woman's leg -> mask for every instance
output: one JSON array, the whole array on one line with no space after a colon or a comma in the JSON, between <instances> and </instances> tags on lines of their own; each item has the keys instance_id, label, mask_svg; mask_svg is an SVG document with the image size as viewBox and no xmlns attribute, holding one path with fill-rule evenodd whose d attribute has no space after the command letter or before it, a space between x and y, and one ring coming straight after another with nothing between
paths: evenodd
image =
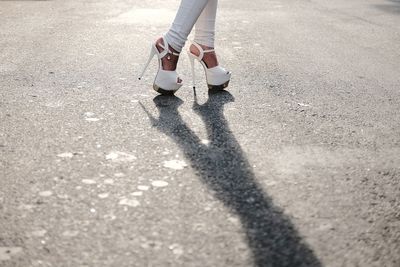
<instances>
[{"instance_id":1,"label":"woman's leg","mask_svg":"<svg viewBox=\"0 0 400 267\"><path fill-rule=\"evenodd\" d=\"M185 44L187 38L196 22L209 2L216 2L216 0L182 0L176 16L174 21L170 29L166 35L165 34L165 38L172 48L178 52L180 52ZM200 29L205 29L204 27L200 27Z\"/></svg>"},{"instance_id":2,"label":"woman's leg","mask_svg":"<svg viewBox=\"0 0 400 267\"><path fill-rule=\"evenodd\" d=\"M200 45L204 50L213 49L215 40L215 28L217 8L218 4L218 0L209 0L206 6L197 21L195 25L195 36L194 41ZM218 66L218 62L217 57L215 52L211 52L204 54L203 59L209 69L213 67ZM191 52L196 55L200 54L199 50L193 45L190 48Z\"/></svg>"},{"instance_id":3,"label":"woman's leg","mask_svg":"<svg viewBox=\"0 0 400 267\"><path fill-rule=\"evenodd\" d=\"M195 36L194 41L199 44L205 46L210 47L214 47L215 37L215 28L218 0L209 0L203 11L199 17L195 25Z\"/></svg>"}]
</instances>

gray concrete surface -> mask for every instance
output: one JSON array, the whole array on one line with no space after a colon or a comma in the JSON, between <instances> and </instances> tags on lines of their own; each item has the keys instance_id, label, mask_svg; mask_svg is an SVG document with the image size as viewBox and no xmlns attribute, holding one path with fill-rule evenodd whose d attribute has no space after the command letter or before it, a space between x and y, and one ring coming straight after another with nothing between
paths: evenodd
<instances>
[{"instance_id":1,"label":"gray concrete surface","mask_svg":"<svg viewBox=\"0 0 400 267\"><path fill-rule=\"evenodd\" d=\"M138 82L136 77L147 55L149 43L168 28L179 1L87 0L55 1L0 1L0 266L330 266L400 266L400 185L400 2L381 0L330 0L220 1L217 48L222 63L234 73L229 92L209 96L203 79L195 97L190 86L189 63L183 56L178 68L186 83L175 98L158 97L151 87L156 67L155 60L144 81Z\"/></svg>"}]
</instances>

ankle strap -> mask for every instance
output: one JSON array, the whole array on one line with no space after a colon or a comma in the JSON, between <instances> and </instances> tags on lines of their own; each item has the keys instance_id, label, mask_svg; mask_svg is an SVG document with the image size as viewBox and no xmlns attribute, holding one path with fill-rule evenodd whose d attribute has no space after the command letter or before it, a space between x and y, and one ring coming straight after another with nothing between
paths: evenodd
<instances>
[{"instance_id":1,"label":"ankle strap","mask_svg":"<svg viewBox=\"0 0 400 267\"><path fill-rule=\"evenodd\" d=\"M193 41L191 41L191 44L195 46L199 51L199 54L198 59L201 60L203 59L205 53L213 52L216 50L214 49L209 49L205 50L197 43Z\"/></svg>"},{"instance_id":2,"label":"ankle strap","mask_svg":"<svg viewBox=\"0 0 400 267\"><path fill-rule=\"evenodd\" d=\"M169 48L169 45L165 37L166 36L162 36L163 44L159 43L160 44L156 44L164 50L161 52L160 53L160 58L163 58L169 54L173 55L178 56L181 54L173 51Z\"/></svg>"}]
</instances>

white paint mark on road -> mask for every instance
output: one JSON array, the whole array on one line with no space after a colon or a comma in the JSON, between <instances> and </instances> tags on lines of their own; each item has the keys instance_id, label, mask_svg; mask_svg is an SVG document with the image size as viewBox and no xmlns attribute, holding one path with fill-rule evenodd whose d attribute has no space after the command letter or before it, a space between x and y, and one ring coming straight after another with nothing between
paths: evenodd
<instances>
[{"instance_id":1,"label":"white paint mark on road","mask_svg":"<svg viewBox=\"0 0 400 267\"><path fill-rule=\"evenodd\" d=\"M188 166L187 165L184 161L178 160L173 160L169 161L165 161L164 163L164 167L176 170L181 170Z\"/></svg>"},{"instance_id":2,"label":"white paint mark on road","mask_svg":"<svg viewBox=\"0 0 400 267\"><path fill-rule=\"evenodd\" d=\"M153 181L152 184L152 186L157 187L164 187L168 186L168 182L159 180L155 181Z\"/></svg>"},{"instance_id":3,"label":"white paint mark on road","mask_svg":"<svg viewBox=\"0 0 400 267\"><path fill-rule=\"evenodd\" d=\"M133 161L137 159L136 156L133 155L128 153L116 151L113 151L106 155L106 159L115 162L129 162Z\"/></svg>"},{"instance_id":4,"label":"white paint mark on road","mask_svg":"<svg viewBox=\"0 0 400 267\"><path fill-rule=\"evenodd\" d=\"M134 199L133 199L124 198L119 201L119 205L127 206L132 207L136 207L140 205L140 202Z\"/></svg>"}]
</instances>

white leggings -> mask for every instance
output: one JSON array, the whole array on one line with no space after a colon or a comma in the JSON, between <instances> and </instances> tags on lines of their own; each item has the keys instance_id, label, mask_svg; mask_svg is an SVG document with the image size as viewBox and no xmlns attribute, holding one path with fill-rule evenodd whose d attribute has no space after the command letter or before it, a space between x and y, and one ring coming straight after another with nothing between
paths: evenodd
<instances>
[{"instance_id":1,"label":"white leggings","mask_svg":"<svg viewBox=\"0 0 400 267\"><path fill-rule=\"evenodd\" d=\"M167 41L176 51L180 52L185 44L188 36L195 24L195 36L194 41L204 46L214 47L215 33L215 24L218 0L182 0L178 11L174 21L170 29L165 36Z\"/></svg>"}]
</instances>

